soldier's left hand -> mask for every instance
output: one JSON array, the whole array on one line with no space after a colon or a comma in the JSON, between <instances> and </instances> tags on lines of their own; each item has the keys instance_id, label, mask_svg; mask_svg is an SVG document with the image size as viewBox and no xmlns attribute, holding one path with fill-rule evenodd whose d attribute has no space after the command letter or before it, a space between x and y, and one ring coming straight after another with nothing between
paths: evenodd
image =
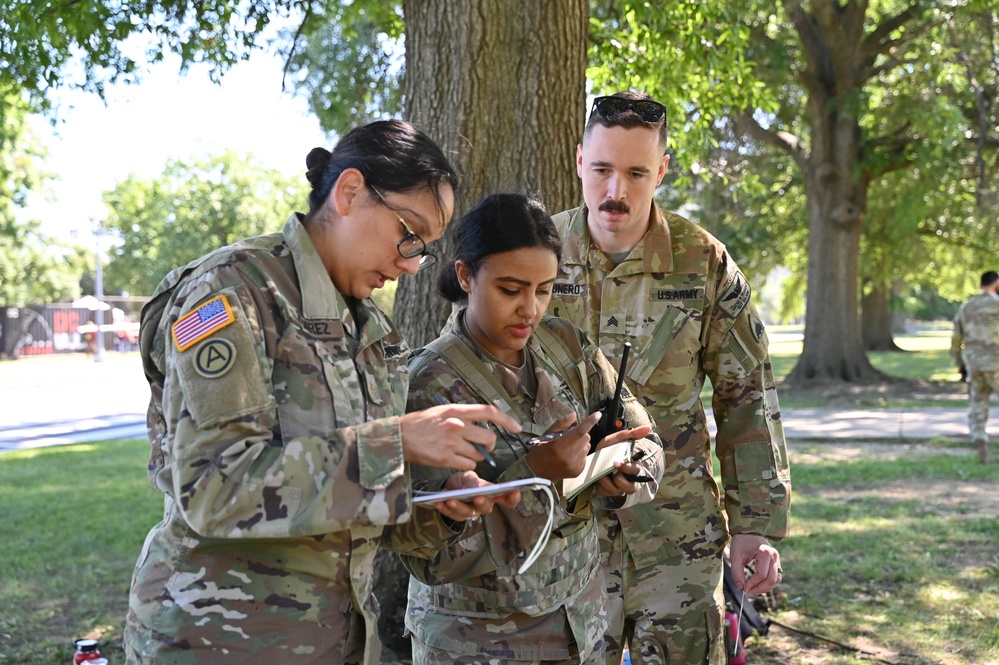
<instances>
[{"instance_id":1,"label":"soldier's left hand","mask_svg":"<svg viewBox=\"0 0 999 665\"><path fill-rule=\"evenodd\" d=\"M453 520L461 522L491 513L495 503L513 508L520 502L521 494L517 489L505 494L486 496L475 496L470 503L456 499L450 499L445 502L434 502L434 507L442 514ZM491 483L478 477L474 471L466 471L451 475L444 486L443 490L450 490L489 486Z\"/></svg>"},{"instance_id":2,"label":"soldier's left hand","mask_svg":"<svg viewBox=\"0 0 999 665\"><path fill-rule=\"evenodd\" d=\"M632 494L637 490L637 484L627 479L624 475L638 476L642 475L643 469L640 465L634 462L627 463L616 463L615 465L618 470L611 474L599 479L595 485L597 493L601 495L611 497Z\"/></svg>"},{"instance_id":3,"label":"soldier's left hand","mask_svg":"<svg viewBox=\"0 0 999 665\"><path fill-rule=\"evenodd\" d=\"M779 553L765 537L753 534L734 534L730 544L730 559L733 579L739 589L750 595L757 595L769 592L783 579ZM746 567L750 562L754 562L754 570L748 580L745 575Z\"/></svg>"},{"instance_id":4,"label":"soldier's left hand","mask_svg":"<svg viewBox=\"0 0 999 665\"><path fill-rule=\"evenodd\" d=\"M623 474L636 475L641 475L643 470L639 465L633 462L618 465L618 471L598 480L595 487L598 494L609 497L633 494L637 489L637 485L625 478ZM623 441L642 439L649 435L653 429L648 425L644 425L633 428L621 430L605 436L597 447L598 450Z\"/></svg>"},{"instance_id":5,"label":"soldier's left hand","mask_svg":"<svg viewBox=\"0 0 999 665\"><path fill-rule=\"evenodd\" d=\"M642 425L637 427L629 429L625 429L609 434L603 438L596 448L598 450L623 441L643 439L648 436L652 431L652 427L648 425Z\"/></svg>"}]
</instances>

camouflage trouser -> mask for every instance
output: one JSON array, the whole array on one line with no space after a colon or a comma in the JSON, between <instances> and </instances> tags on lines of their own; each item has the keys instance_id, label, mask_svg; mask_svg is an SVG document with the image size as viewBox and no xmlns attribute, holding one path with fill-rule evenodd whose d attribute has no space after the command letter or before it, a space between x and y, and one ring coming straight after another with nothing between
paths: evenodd
<instances>
[{"instance_id":1,"label":"camouflage trouser","mask_svg":"<svg viewBox=\"0 0 999 665\"><path fill-rule=\"evenodd\" d=\"M415 635L411 635L413 656L413 665L502 665L508 663L514 663L518 665L604 665L603 648L596 648L590 658L583 660L572 658L565 660L517 660L486 655L480 656L472 656L454 653L427 645Z\"/></svg>"},{"instance_id":2,"label":"camouflage trouser","mask_svg":"<svg viewBox=\"0 0 999 665\"><path fill-rule=\"evenodd\" d=\"M638 570L622 548L622 539L618 536L610 542L610 552L602 552L608 595L607 665L620 665L624 644L628 643L632 665L725 665L723 622L724 600L722 585L723 565L721 557L679 562L674 565L653 566Z\"/></svg>"},{"instance_id":3,"label":"camouflage trouser","mask_svg":"<svg viewBox=\"0 0 999 665\"><path fill-rule=\"evenodd\" d=\"M986 427L989 411L989 399L994 390L999 390L999 372L993 371L971 371L969 392L970 402L968 421L971 438L973 442L988 441Z\"/></svg>"}]
</instances>

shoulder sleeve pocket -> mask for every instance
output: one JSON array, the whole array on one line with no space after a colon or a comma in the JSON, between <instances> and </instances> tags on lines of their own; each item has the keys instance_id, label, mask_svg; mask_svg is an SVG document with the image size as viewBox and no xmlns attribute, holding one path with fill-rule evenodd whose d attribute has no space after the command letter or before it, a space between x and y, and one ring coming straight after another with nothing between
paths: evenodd
<instances>
[{"instance_id":1,"label":"shoulder sleeve pocket","mask_svg":"<svg viewBox=\"0 0 999 665\"><path fill-rule=\"evenodd\" d=\"M169 352L173 357L184 396L184 406L198 427L204 429L273 407L275 403L269 381L269 364L261 340L257 337L234 289L227 288L210 297L224 296L229 305L234 319L231 324L221 328L180 352L176 343L170 341Z\"/></svg>"}]
</instances>

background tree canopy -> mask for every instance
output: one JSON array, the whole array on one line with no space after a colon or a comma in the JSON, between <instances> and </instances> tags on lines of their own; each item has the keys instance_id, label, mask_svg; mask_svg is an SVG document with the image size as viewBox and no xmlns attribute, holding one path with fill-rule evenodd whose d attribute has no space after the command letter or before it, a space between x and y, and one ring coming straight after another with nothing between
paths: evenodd
<instances>
[{"instance_id":1,"label":"background tree canopy","mask_svg":"<svg viewBox=\"0 0 999 665\"><path fill-rule=\"evenodd\" d=\"M189 162L170 160L161 177L145 180L133 176L120 183L103 197L109 212L106 224L108 234L119 242L111 249L105 276L105 293L151 295L166 273L212 251L247 237L280 230L285 221L274 212L300 209L308 194L299 181L257 166L251 156L228 151L223 154Z\"/></svg>"},{"instance_id":2,"label":"background tree canopy","mask_svg":"<svg viewBox=\"0 0 999 665\"><path fill-rule=\"evenodd\" d=\"M772 316L806 313L805 351L791 381L877 381L864 349L891 339L889 307L930 292L958 300L973 291L976 274L993 265L996 216L999 73L996 39L999 0L813 0L809 1L711 0L652 3L629 0L566 1L561 12L539 13L535 4L515 0L435 2L311 2L266 1L183 3L159 0L128 6L62 1L39 7L28 0L14 0L0 20L0 110L6 118L19 107L49 110L50 90L68 84L101 93L109 82L134 80L140 60L157 61L166 50L179 53L185 63L208 62L216 78L255 47L271 49L287 57L287 85L307 97L326 128L339 130L381 115L406 115L427 128L471 174L478 170L474 149L492 146L494 159L538 142L549 149L521 160L519 178L471 177L470 199L496 187L540 183L562 207L574 184L571 149L582 131L583 105L555 89L556 82L600 94L626 88L645 90L669 106L673 160L662 203L687 213L725 240L736 259L757 285L777 265L790 271L782 306ZM396 311L404 322L426 297L426 289L402 281ZM572 63L579 48L587 49L585 82L568 70L543 75L546 58ZM524 105L534 91L561 99L559 122ZM503 73L514 69L525 86L496 95ZM405 332L417 342L437 325L436 314ZM468 122L479 117L496 118L500 133ZM518 113L514 125L498 120L511 108ZM545 153L566 164L561 170L547 165ZM542 51L550 55L521 62L520 56ZM529 31L516 28L526 16L533 22ZM575 28L581 9L586 30Z\"/></svg>"}]
</instances>

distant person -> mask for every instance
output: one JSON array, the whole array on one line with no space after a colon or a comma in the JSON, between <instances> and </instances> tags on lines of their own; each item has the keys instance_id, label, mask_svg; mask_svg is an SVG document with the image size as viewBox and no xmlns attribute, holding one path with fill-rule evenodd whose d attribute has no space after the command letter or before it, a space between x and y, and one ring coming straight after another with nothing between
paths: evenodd
<instances>
[{"instance_id":1,"label":"distant person","mask_svg":"<svg viewBox=\"0 0 999 665\"><path fill-rule=\"evenodd\" d=\"M969 393L970 401L968 419L971 440L978 451L980 463L992 463L994 459L990 451L986 428L989 412L989 399L994 390L999 390L999 272L987 271L982 274L980 281L980 293L973 296L960 306L954 320L951 348L951 356L960 373L969 375Z\"/></svg>"},{"instance_id":2,"label":"distant person","mask_svg":"<svg viewBox=\"0 0 999 665\"><path fill-rule=\"evenodd\" d=\"M82 335L85 346L85 352L92 357L96 352L97 347L96 334L97 326L92 320L88 320L85 325L87 329Z\"/></svg>"},{"instance_id":3,"label":"distant person","mask_svg":"<svg viewBox=\"0 0 999 665\"><path fill-rule=\"evenodd\" d=\"M632 342L634 353L626 370L628 386L653 417L664 446L666 470L656 499L621 513L598 510L609 598L608 665L617 665L628 642L632 664L723 664L723 552L729 545L734 581L748 594L762 594L774 588L782 578L780 555L771 542L787 536L791 486L786 446L763 323L750 299L750 285L722 244L700 226L658 207L653 195L668 169L666 108L646 94L625 92L595 99L576 154L576 171L582 182L584 205L553 217L563 241L563 270L554 285L549 313L569 319L588 333L616 367L619 363L623 340ZM711 436L700 394L706 380L711 381L713 417L717 427L714 449L721 475L714 478Z\"/></svg>"},{"instance_id":4,"label":"distant person","mask_svg":"<svg viewBox=\"0 0 999 665\"><path fill-rule=\"evenodd\" d=\"M433 509L413 506L408 463L451 468L445 489L485 485L472 471L483 456L473 444L492 450L497 436L476 421L519 432L519 424L493 406L450 404L405 414L409 349L388 317L369 298L374 289L435 262L426 245L440 237L453 212L456 174L439 148L409 123L382 120L347 132L331 152L318 147L308 154L309 213L291 215L282 232L252 238L218 250L168 274L143 310L140 336L143 365L152 393L147 419L152 451L148 467L151 482L165 494L164 519L149 532L134 571L124 638L127 663L186 664L378 664L377 602L372 595L372 564L385 527L394 526L393 541L398 547L439 545L462 529L454 523L491 511L493 501L479 496L475 503L441 502ZM519 499L519 492L497 498L512 507Z\"/></svg>"},{"instance_id":5,"label":"distant person","mask_svg":"<svg viewBox=\"0 0 999 665\"><path fill-rule=\"evenodd\" d=\"M479 462L476 472L494 483L538 476L557 484L584 471L599 406L614 394L617 376L613 366L582 332L566 320L545 316L561 253L560 239L543 203L518 193L487 195L451 229L455 253L438 275L438 292L450 302L461 304L441 335L410 361L409 409L418 410L445 402L465 404L500 404L526 426L523 434L502 433L493 454L495 466ZM552 507L542 491L528 491L517 509L494 511L457 543L426 558L403 557L412 574L406 624L413 637L414 665L451 665L455 663L603 665L607 614L597 529L591 506L614 510L652 499L663 471L661 449L647 412L629 393L622 399L630 428L605 436L599 448L630 439L635 461L597 482L596 494L557 500L552 535L529 568L519 572ZM437 490L452 471L412 465L413 487ZM532 445L532 433L565 432L546 443Z\"/></svg>"}]
</instances>

